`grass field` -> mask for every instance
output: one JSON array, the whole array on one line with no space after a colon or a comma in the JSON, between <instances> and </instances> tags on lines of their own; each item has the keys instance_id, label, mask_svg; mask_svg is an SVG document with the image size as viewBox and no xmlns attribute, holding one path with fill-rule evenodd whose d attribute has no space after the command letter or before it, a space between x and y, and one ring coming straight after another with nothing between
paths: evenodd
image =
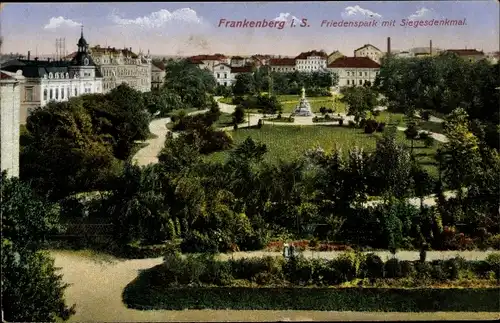
<instances>
[{"instance_id":1,"label":"grass field","mask_svg":"<svg viewBox=\"0 0 500 323\"><path fill-rule=\"evenodd\" d=\"M365 134L362 129L357 129L345 127L323 125L305 126L293 126L265 125L260 129L253 128L249 129L240 129L232 133L233 138L236 145L244 141L248 136L267 145L268 152L265 156L265 160L271 162L277 162L279 159L288 160L299 157L308 149L319 146L328 151L334 148L340 148L346 155L350 148L357 146L370 151L375 150L376 138L381 135L380 133L372 134ZM429 172L435 176L437 175L436 162L432 159L440 143L435 143L434 147L428 148L424 147L422 142L416 141L414 144L414 153L419 161ZM215 161L222 161L227 157L228 151L213 154L207 157ZM404 132L398 131L397 135L399 140L409 146L410 142L404 138Z\"/></svg>"}]
</instances>

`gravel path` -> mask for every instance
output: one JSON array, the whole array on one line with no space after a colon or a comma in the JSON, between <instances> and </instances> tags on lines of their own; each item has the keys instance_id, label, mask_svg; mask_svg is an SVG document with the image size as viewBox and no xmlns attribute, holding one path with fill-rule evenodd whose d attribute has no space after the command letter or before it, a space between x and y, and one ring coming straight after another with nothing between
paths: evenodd
<instances>
[{"instance_id":1,"label":"gravel path","mask_svg":"<svg viewBox=\"0 0 500 323\"><path fill-rule=\"evenodd\" d=\"M55 251L50 253L55 259L55 266L60 267L64 282L71 284L65 294L68 304L76 304L76 313L69 322L157 322L180 321L184 322L203 321L273 321L356 320L426 320L449 319L457 320L464 319L499 319L499 313L459 313L455 312L417 313L387 313L365 312L330 312L308 311L266 311L208 310L195 310L173 311L160 310L142 311L126 308L122 301L122 293L125 286L135 279L141 270L148 269L160 263L162 258L133 260L103 260L98 258L82 257L79 253L71 252Z\"/></svg>"}]
</instances>

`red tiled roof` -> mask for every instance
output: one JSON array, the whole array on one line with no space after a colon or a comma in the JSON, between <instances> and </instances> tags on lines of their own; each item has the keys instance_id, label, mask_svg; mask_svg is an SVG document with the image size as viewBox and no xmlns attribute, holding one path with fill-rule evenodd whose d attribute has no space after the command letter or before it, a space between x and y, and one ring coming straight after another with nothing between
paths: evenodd
<instances>
[{"instance_id":1,"label":"red tiled roof","mask_svg":"<svg viewBox=\"0 0 500 323\"><path fill-rule=\"evenodd\" d=\"M251 73L253 71L253 67L251 66L245 66L241 67L232 67L231 69L231 73Z\"/></svg>"},{"instance_id":2,"label":"red tiled roof","mask_svg":"<svg viewBox=\"0 0 500 323\"><path fill-rule=\"evenodd\" d=\"M484 55L483 51L479 51L475 49L449 49L445 51L449 53L454 53L460 56L479 55Z\"/></svg>"},{"instance_id":3,"label":"red tiled roof","mask_svg":"<svg viewBox=\"0 0 500 323\"><path fill-rule=\"evenodd\" d=\"M374 48L379 51L381 50L379 49L375 46L370 44L366 44L361 47L354 50L355 52L366 47L370 46Z\"/></svg>"},{"instance_id":4,"label":"red tiled roof","mask_svg":"<svg viewBox=\"0 0 500 323\"><path fill-rule=\"evenodd\" d=\"M194 61L201 60L199 61L210 60L222 60L227 58L227 57L221 54L216 54L214 55L198 55L190 57L190 60L196 60Z\"/></svg>"},{"instance_id":5,"label":"red tiled roof","mask_svg":"<svg viewBox=\"0 0 500 323\"><path fill-rule=\"evenodd\" d=\"M317 56L327 58L328 55L325 52L321 51L314 50L307 52L303 52L298 55L295 59L307 59L307 57L313 56Z\"/></svg>"},{"instance_id":6,"label":"red tiled roof","mask_svg":"<svg viewBox=\"0 0 500 323\"><path fill-rule=\"evenodd\" d=\"M276 59L271 59L270 61L270 65L275 66L295 66L295 59L293 58L280 58Z\"/></svg>"},{"instance_id":7,"label":"red tiled roof","mask_svg":"<svg viewBox=\"0 0 500 323\"><path fill-rule=\"evenodd\" d=\"M239 60L243 60L244 58L240 56L234 56L230 59Z\"/></svg>"},{"instance_id":8,"label":"red tiled roof","mask_svg":"<svg viewBox=\"0 0 500 323\"><path fill-rule=\"evenodd\" d=\"M381 64L379 64L367 57L343 57L334 61L327 66L329 68L379 68Z\"/></svg>"}]
</instances>

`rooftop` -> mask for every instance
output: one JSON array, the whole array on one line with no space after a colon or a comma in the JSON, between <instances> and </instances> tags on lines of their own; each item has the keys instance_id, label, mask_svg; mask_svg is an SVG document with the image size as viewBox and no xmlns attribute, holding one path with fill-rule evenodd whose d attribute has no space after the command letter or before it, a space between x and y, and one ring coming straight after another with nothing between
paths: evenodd
<instances>
[{"instance_id":1,"label":"rooftop","mask_svg":"<svg viewBox=\"0 0 500 323\"><path fill-rule=\"evenodd\" d=\"M484 55L484 53L483 51L479 51L475 49L448 49L444 52L453 53L454 53L460 56L479 55Z\"/></svg>"},{"instance_id":2,"label":"rooftop","mask_svg":"<svg viewBox=\"0 0 500 323\"><path fill-rule=\"evenodd\" d=\"M367 47L372 47L377 50L380 51L380 49L373 45L369 44L364 44L363 46L354 50L355 51L357 51Z\"/></svg>"},{"instance_id":3,"label":"rooftop","mask_svg":"<svg viewBox=\"0 0 500 323\"><path fill-rule=\"evenodd\" d=\"M312 51L307 52L303 52L298 55L295 59L306 59L309 57L313 56L317 56L321 57L326 58L329 56L323 51L312 50Z\"/></svg>"},{"instance_id":4,"label":"rooftop","mask_svg":"<svg viewBox=\"0 0 500 323\"><path fill-rule=\"evenodd\" d=\"M293 58L278 58L274 59L271 59L270 61L270 65L277 66L295 66L295 59Z\"/></svg>"},{"instance_id":5,"label":"rooftop","mask_svg":"<svg viewBox=\"0 0 500 323\"><path fill-rule=\"evenodd\" d=\"M253 72L253 67L251 66L245 66L241 67L232 67L231 69L231 73L249 73Z\"/></svg>"},{"instance_id":6,"label":"rooftop","mask_svg":"<svg viewBox=\"0 0 500 323\"><path fill-rule=\"evenodd\" d=\"M343 57L334 61L327 66L329 68L380 68L380 64L379 64L367 57Z\"/></svg>"}]
</instances>

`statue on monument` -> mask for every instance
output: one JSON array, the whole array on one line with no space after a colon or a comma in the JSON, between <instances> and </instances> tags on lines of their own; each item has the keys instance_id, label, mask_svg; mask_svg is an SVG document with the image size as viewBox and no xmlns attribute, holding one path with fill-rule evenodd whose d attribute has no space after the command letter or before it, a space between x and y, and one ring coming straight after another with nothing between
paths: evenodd
<instances>
[{"instance_id":1,"label":"statue on monument","mask_svg":"<svg viewBox=\"0 0 500 323\"><path fill-rule=\"evenodd\" d=\"M297 116L313 116L314 114L312 113L310 104L307 99L305 95L305 89L306 88L302 87L301 92L301 98L299 103L296 107L294 111L294 115Z\"/></svg>"}]
</instances>

